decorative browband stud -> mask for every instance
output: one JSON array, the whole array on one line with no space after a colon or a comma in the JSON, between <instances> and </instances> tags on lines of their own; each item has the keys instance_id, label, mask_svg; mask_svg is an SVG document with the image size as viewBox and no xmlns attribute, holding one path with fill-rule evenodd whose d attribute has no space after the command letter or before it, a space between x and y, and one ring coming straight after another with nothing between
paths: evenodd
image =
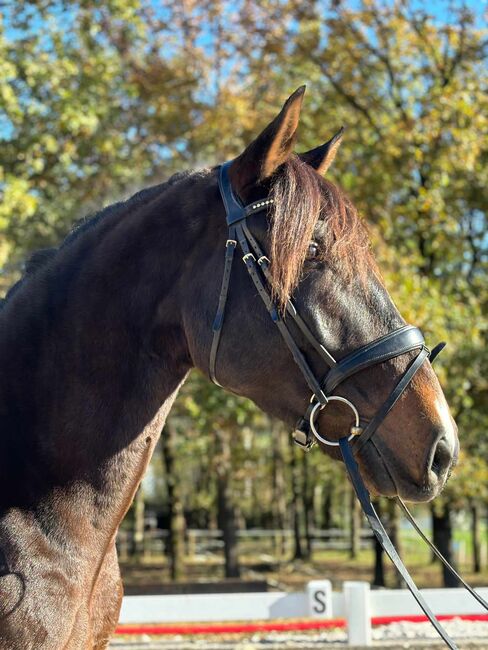
<instances>
[{"instance_id":1,"label":"decorative browband stud","mask_svg":"<svg viewBox=\"0 0 488 650\"><path fill-rule=\"evenodd\" d=\"M274 203L274 199L268 198L256 202L249 205L245 207L245 213L248 217L251 214L256 213L260 211L267 209L266 208Z\"/></svg>"},{"instance_id":2,"label":"decorative browband stud","mask_svg":"<svg viewBox=\"0 0 488 650\"><path fill-rule=\"evenodd\" d=\"M254 210L258 208L264 207L273 203L275 201L272 199L267 199L267 200L253 204L252 207L253 211Z\"/></svg>"}]
</instances>

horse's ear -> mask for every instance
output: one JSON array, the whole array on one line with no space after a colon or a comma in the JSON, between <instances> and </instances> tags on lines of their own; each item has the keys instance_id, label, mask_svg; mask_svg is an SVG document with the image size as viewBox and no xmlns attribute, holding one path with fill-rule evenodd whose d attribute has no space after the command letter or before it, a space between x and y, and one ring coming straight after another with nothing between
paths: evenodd
<instances>
[{"instance_id":1,"label":"horse's ear","mask_svg":"<svg viewBox=\"0 0 488 650\"><path fill-rule=\"evenodd\" d=\"M328 142L310 151L299 154L300 158L306 163L313 167L319 174L325 174L332 163L340 146L344 130L342 126L338 133L333 136Z\"/></svg>"},{"instance_id":2,"label":"horse's ear","mask_svg":"<svg viewBox=\"0 0 488 650\"><path fill-rule=\"evenodd\" d=\"M284 163L292 152L299 120L301 107L306 86L301 86L287 99L281 111L256 139L235 160L230 169L231 178L234 188L238 191L259 182L271 176L280 165Z\"/></svg>"}]
</instances>

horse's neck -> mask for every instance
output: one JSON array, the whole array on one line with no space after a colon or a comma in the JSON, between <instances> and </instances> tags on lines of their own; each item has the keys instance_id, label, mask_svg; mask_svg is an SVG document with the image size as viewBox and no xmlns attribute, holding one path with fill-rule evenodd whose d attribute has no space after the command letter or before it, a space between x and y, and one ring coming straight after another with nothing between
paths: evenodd
<instances>
[{"instance_id":1,"label":"horse's neck","mask_svg":"<svg viewBox=\"0 0 488 650\"><path fill-rule=\"evenodd\" d=\"M0 361L5 382L0 401L1 430L0 441L0 511L17 507L47 516L61 536L75 534L77 530L107 537L112 534L130 504L177 391L190 366L185 338L178 323L178 307L173 287L180 260L166 249L176 241L170 225L164 222L164 204L154 216L145 210L138 221L133 215L117 223L99 225L59 252L50 268L36 275L16 294L3 317L0 329Z\"/></svg>"}]
</instances>

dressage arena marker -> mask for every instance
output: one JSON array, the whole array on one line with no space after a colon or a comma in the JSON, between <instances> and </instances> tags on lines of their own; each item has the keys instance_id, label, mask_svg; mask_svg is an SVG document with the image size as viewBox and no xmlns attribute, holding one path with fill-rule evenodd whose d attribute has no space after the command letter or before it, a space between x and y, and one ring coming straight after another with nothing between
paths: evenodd
<instances>
[{"instance_id":1,"label":"dressage arena marker","mask_svg":"<svg viewBox=\"0 0 488 650\"><path fill-rule=\"evenodd\" d=\"M344 592L332 592L329 580L309 582L303 593L274 592L233 594L209 594L162 596L129 596L124 598L117 633L125 635L145 634L180 635L231 633L249 633L263 631L291 631L348 628L349 643L366 646L371 644L371 626L402 622L424 622L428 620L423 614L408 590L370 590L369 584L364 582L344 582ZM440 620L449 620L457 618L468 621L488 621L488 617L483 608L462 589L422 589L425 597ZM488 597L488 587L476 590L482 597ZM307 620L279 621L286 618Z\"/></svg>"}]
</instances>

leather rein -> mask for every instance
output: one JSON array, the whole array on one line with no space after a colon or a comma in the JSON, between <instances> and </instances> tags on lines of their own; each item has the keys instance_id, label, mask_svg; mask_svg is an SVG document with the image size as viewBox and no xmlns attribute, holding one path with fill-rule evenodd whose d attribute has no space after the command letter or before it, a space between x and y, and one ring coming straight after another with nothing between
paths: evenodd
<instances>
[{"instance_id":1,"label":"leather rein","mask_svg":"<svg viewBox=\"0 0 488 650\"><path fill-rule=\"evenodd\" d=\"M417 602L448 647L454 649L458 648L428 606L396 551L374 508L354 457L371 438L403 393L416 373L427 359L432 362L446 344L442 342L431 351L426 347L423 335L417 327L406 325L355 350L337 361L316 338L299 314L291 300L286 303L285 312L330 370L319 381L296 342L273 300L270 291L269 260L250 231L247 222L249 216L266 211L273 202L273 198L266 198L244 206L233 191L229 175L230 160L219 167L219 187L226 213L228 233L225 250L224 270L216 315L212 327L213 336L210 353L209 372L212 381L220 386L216 376L216 361L224 320L233 262L237 246L241 250L243 262L260 297L304 377L312 393L308 408L297 424L293 437L296 444L308 452L317 440L326 445L339 447L348 473L367 520L380 544L390 558ZM340 383L362 370L413 351L418 353L373 418L363 428L358 410L352 402L343 397L331 394ZM323 437L316 428L316 420L320 411L333 401L339 401L351 409L354 422L345 436L336 441ZM488 603L467 584L421 531L401 498L396 498L414 528L436 555L483 607L488 610Z\"/></svg>"}]
</instances>

